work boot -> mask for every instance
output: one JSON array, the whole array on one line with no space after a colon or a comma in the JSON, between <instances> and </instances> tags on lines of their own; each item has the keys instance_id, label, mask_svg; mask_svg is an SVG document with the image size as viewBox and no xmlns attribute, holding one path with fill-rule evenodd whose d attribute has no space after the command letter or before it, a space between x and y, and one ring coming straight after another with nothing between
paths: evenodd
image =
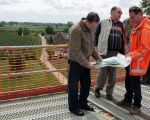
<instances>
[{"instance_id":1,"label":"work boot","mask_svg":"<svg viewBox=\"0 0 150 120\"><path fill-rule=\"evenodd\" d=\"M84 116L84 111L83 113L80 109L76 109L74 110L70 110L70 112L78 116Z\"/></svg>"},{"instance_id":2,"label":"work boot","mask_svg":"<svg viewBox=\"0 0 150 120\"><path fill-rule=\"evenodd\" d=\"M113 96L111 94L107 94L106 96L108 100L113 100Z\"/></svg>"},{"instance_id":3,"label":"work boot","mask_svg":"<svg viewBox=\"0 0 150 120\"><path fill-rule=\"evenodd\" d=\"M86 105L84 106L80 106L81 109L89 111L94 111L94 108L92 106Z\"/></svg>"},{"instance_id":4,"label":"work boot","mask_svg":"<svg viewBox=\"0 0 150 120\"><path fill-rule=\"evenodd\" d=\"M129 112L129 114L134 115L139 114L137 113L141 112L141 109L138 107L133 107Z\"/></svg>"},{"instance_id":5,"label":"work boot","mask_svg":"<svg viewBox=\"0 0 150 120\"><path fill-rule=\"evenodd\" d=\"M132 103L128 103L123 100L122 100L118 102L117 101L116 105L124 107L132 107Z\"/></svg>"},{"instance_id":6,"label":"work boot","mask_svg":"<svg viewBox=\"0 0 150 120\"><path fill-rule=\"evenodd\" d=\"M100 92L99 88L95 88L95 97L98 98L100 97Z\"/></svg>"}]
</instances>

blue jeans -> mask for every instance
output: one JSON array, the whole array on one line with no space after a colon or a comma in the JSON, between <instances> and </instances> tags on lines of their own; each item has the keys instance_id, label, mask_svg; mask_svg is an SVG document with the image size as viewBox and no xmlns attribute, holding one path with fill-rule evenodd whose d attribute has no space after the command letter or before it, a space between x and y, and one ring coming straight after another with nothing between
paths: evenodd
<instances>
[{"instance_id":1,"label":"blue jeans","mask_svg":"<svg viewBox=\"0 0 150 120\"><path fill-rule=\"evenodd\" d=\"M70 60L68 61L69 65L69 69L68 82L68 99L69 109L70 111L78 109L80 109L81 106L83 106L87 105L87 96L88 98L91 82L90 69L88 68L86 68L82 66L76 62ZM80 93L78 96L78 84L80 81Z\"/></svg>"}]
</instances>

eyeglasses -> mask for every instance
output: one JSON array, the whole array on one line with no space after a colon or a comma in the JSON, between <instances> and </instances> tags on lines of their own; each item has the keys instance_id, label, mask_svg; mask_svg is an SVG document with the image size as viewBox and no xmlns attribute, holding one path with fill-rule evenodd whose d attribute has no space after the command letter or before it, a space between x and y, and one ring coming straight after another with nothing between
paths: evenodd
<instances>
[{"instance_id":1,"label":"eyeglasses","mask_svg":"<svg viewBox=\"0 0 150 120\"><path fill-rule=\"evenodd\" d=\"M119 14L123 14L122 11L118 11Z\"/></svg>"}]
</instances>

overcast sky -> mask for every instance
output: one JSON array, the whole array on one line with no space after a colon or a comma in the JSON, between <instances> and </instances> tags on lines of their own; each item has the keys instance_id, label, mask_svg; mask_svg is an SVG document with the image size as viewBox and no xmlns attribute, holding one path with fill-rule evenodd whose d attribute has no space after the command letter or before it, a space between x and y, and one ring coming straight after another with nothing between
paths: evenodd
<instances>
[{"instance_id":1,"label":"overcast sky","mask_svg":"<svg viewBox=\"0 0 150 120\"><path fill-rule=\"evenodd\" d=\"M110 11L111 7L116 6L116 5L121 7L123 12L122 19L121 17L122 20L128 17L128 8L132 6L133 5L138 5L139 7L141 0L0 0L0 21L11 21L30 22L41 22L66 23L69 21L76 22L82 17L85 17L87 13L93 11L98 13L101 19L102 19L106 18L110 16Z\"/></svg>"}]
</instances>

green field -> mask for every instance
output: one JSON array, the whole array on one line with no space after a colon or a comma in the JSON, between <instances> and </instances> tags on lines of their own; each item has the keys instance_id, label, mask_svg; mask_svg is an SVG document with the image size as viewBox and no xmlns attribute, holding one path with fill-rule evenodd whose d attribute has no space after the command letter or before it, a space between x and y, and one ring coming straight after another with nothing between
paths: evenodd
<instances>
[{"instance_id":1,"label":"green field","mask_svg":"<svg viewBox=\"0 0 150 120\"><path fill-rule=\"evenodd\" d=\"M41 73L43 74L37 73L39 74L34 74L26 75L22 74L22 75L17 77L17 76L12 77L2 78L0 79L1 87L2 92L7 92L20 90L31 89L42 87L46 87L55 86L59 84L58 80L54 77L52 73ZM36 60L26 60L25 62L25 66L22 71L21 69L19 72L27 72L32 71L47 70L47 69L40 61ZM3 74L13 72L13 73L16 71L11 71L10 66L6 60L1 60L0 67L0 74Z\"/></svg>"},{"instance_id":2,"label":"green field","mask_svg":"<svg viewBox=\"0 0 150 120\"><path fill-rule=\"evenodd\" d=\"M0 31L0 46L18 46L33 45L41 45L41 41L39 36L37 35L31 35L33 34L26 36L18 36L16 32L14 31Z\"/></svg>"},{"instance_id":3,"label":"green field","mask_svg":"<svg viewBox=\"0 0 150 120\"><path fill-rule=\"evenodd\" d=\"M43 63L40 62L40 58L42 50L41 48L39 49L11 49L5 50L7 49L1 49L0 52L0 74L6 74L18 72L27 72L34 71L47 70ZM45 73L39 74L40 73L36 74L27 75L21 74L23 75L18 77L16 76L12 77L8 76L7 78L2 78L0 75L0 89L2 90L2 94L4 92L16 91L19 90L32 89L42 87L51 86L55 86L59 84L59 83L55 76L51 73ZM18 36L16 30L21 26L10 26L0 27L0 46L20 46L37 45L41 45L41 40L37 33L44 30L46 26L33 26L29 25L28 27L30 27L30 35L26 36ZM24 65L22 70L18 71L14 70L16 69L11 70L12 68L12 64L11 66L10 61L13 61L15 64L15 60L13 60L17 55L18 59L24 59L20 62L24 61L23 63Z\"/></svg>"},{"instance_id":4,"label":"green field","mask_svg":"<svg viewBox=\"0 0 150 120\"><path fill-rule=\"evenodd\" d=\"M67 24L57 23L20 23L12 25L9 25L7 22L6 25L2 27L0 27L0 31L8 31L6 32L11 31L17 31L20 27L23 28L27 28L31 31L29 32L35 33L33 32L38 33L45 32L46 27L50 26L53 27L55 33L56 32L63 32L67 27L68 29L68 25Z\"/></svg>"},{"instance_id":5,"label":"green field","mask_svg":"<svg viewBox=\"0 0 150 120\"><path fill-rule=\"evenodd\" d=\"M37 88L46 87L50 87L55 86L59 84L57 79L50 73L47 73L43 74L35 74L31 76L29 75L27 75L23 77L18 77L4 78L0 80L1 84L1 87L2 93L7 92L22 90L32 89Z\"/></svg>"},{"instance_id":6,"label":"green field","mask_svg":"<svg viewBox=\"0 0 150 120\"><path fill-rule=\"evenodd\" d=\"M33 26L29 25L31 26L27 25L23 26L22 25L19 25L15 26L8 26L0 27L0 31L16 31L21 27L25 28L23 27L30 28L28 29L32 32L36 31L36 32L40 31L44 31L46 27L47 26Z\"/></svg>"}]
</instances>

